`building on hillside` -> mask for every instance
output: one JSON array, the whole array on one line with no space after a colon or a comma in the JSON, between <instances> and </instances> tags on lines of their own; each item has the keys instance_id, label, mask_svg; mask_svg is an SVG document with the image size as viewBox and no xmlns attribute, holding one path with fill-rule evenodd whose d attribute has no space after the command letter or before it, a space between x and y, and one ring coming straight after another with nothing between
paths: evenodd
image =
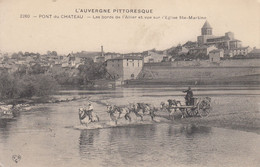
<instances>
[{"instance_id":1,"label":"building on hillside","mask_svg":"<svg viewBox=\"0 0 260 167\"><path fill-rule=\"evenodd\" d=\"M260 49L257 49L255 48L249 53L248 54L249 57L253 57L260 58Z\"/></svg>"},{"instance_id":2,"label":"building on hillside","mask_svg":"<svg viewBox=\"0 0 260 167\"><path fill-rule=\"evenodd\" d=\"M208 22L209 21L206 21L201 29L201 35L197 37L197 41L199 46L208 45L215 45L217 48L222 49L229 49L238 48L242 46L241 41L236 39L235 40L234 33L232 32L228 32L223 36L214 36L213 33L213 29Z\"/></svg>"},{"instance_id":3,"label":"building on hillside","mask_svg":"<svg viewBox=\"0 0 260 167\"><path fill-rule=\"evenodd\" d=\"M175 48L175 50L177 54L178 55L187 54L189 51L189 49L183 46L179 45Z\"/></svg>"},{"instance_id":4,"label":"building on hillside","mask_svg":"<svg viewBox=\"0 0 260 167\"><path fill-rule=\"evenodd\" d=\"M197 54L201 54L208 55L210 51L218 49L214 46L208 46L204 45L204 46L193 48L189 50L189 54L195 54L193 55Z\"/></svg>"},{"instance_id":5,"label":"building on hillside","mask_svg":"<svg viewBox=\"0 0 260 167\"><path fill-rule=\"evenodd\" d=\"M143 61L142 57L132 56L122 56L120 57L115 58L111 59L109 59L105 62L107 63L106 69L107 67L107 71L111 77L111 78L123 81L126 80L132 79L136 79L138 75L141 71L143 67Z\"/></svg>"},{"instance_id":6,"label":"building on hillside","mask_svg":"<svg viewBox=\"0 0 260 167\"><path fill-rule=\"evenodd\" d=\"M209 52L209 61L212 62L219 62L222 57L223 59L224 55L224 50L222 49L216 49Z\"/></svg>"},{"instance_id":7,"label":"building on hillside","mask_svg":"<svg viewBox=\"0 0 260 167\"><path fill-rule=\"evenodd\" d=\"M101 52L99 56L95 56L94 58L94 62L101 63L105 62L106 61L104 53L103 46L101 46Z\"/></svg>"},{"instance_id":8,"label":"building on hillside","mask_svg":"<svg viewBox=\"0 0 260 167\"><path fill-rule=\"evenodd\" d=\"M97 56L96 58L95 56L95 61L93 61L97 63L101 63L105 62L105 57L103 56Z\"/></svg>"},{"instance_id":9,"label":"building on hillside","mask_svg":"<svg viewBox=\"0 0 260 167\"><path fill-rule=\"evenodd\" d=\"M196 42L189 41L184 44L182 46L188 49L189 49L193 48L198 47L198 43Z\"/></svg>"},{"instance_id":10,"label":"building on hillside","mask_svg":"<svg viewBox=\"0 0 260 167\"><path fill-rule=\"evenodd\" d=\"M55 64L61 64L64 58L64 56L58 56L58 59L55 60Z\"/></svg>"},{"instance_id":11,"label":"building on hillside","mask_svg":"<svg viewBox=\"0 0 260 167\"><path fill-rule=\"evenodd\" d=\"M230 57L232 57L236 56L241 55L245 56L252 51L252 47L251 49L248 45L247 47L243 47L235 48L228 50L227 50L225 54L230 55Z\"/></svg>"},{"instance_id":12,"label":"building on hillside","mask_svg":"<svg viewBox=\"0 0 260 167\"><path fill-rule=\"evenodd\" d=\"M76 67L81 64L84 63L80 60L82 59L74 55L70 54L68 56L68 63L70 67Z\"/></svg>"},{"instance_id":13,"label":"building on hillside","mask_svg":"<svg viewBox=\"0 0 260 167\"><path fill-rule=\"evenodd\" d=\"M142 56L141 53L125 53L127 54L113 53L110 52L102 54L105 56L96 56L94 60L94 62L104 62L110 59L112 59L125 56L131 56L129 57L133 56L133 57L137 56L141 57Z\"/></svg>"},{"instance_id":14,"label":"building on hillside","mask_svg":"<svg viewBox=\"0 0 260 167\"><path fill-rule=\"evenodd\" d=\"M118 58L116 57L121 57L122 55L118 53L114 53L108 52L110 53L105 53L104 58L105 56L105 61L107 61L109 59Z\"/></svg>"},{"instance_id":15,"label":"building on hillside","mask_svg":"<svg viewBox=\"0 0 260 167\"><path fill-rule=\"evenodd\" d=\"M144 63L150 63L163 62L161 61L165 58L163 57L167 57L168 56L164 54L160 54L152 51L147 51L147 55L146 53L143 57L144 57Z\"/></svg>"}]
</instances>

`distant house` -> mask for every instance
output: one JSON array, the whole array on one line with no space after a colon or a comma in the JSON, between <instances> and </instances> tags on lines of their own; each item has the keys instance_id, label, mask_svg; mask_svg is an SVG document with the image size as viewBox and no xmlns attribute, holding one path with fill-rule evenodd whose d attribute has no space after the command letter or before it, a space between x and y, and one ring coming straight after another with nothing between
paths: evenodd
<instances>
[{"instance_id":1,"label":"distant house","mask_svg":"<svg viewBox=\"0 0 260 167\"><path fill-rule=\"evenodd\" d=\"M144 55L144 63L148 63L163 62L161 61L165 58L163 57L168 57L164 54L160 54L152 51L148 51L146 55Z\"/></svg>"},{"instance_id":2,"label":"distant house","mask_svg":"<svg viewBox=\"0 0 260 167\"><path fill-rule=\"evenodd\" d=\"M224 50L222 49L216 49L209 52L209 61L212 62L219 62L221 57L222 59L224 56Z\"/></svg>"},{"instance_id":3,"label":"distant house","mask_svg":"<svg viewBox=\"0 0 260 167\"><path fill-rule=\"evenodd\" d=\"M106 60L105 55L104 57L104 53L103 46L101 46L101 51L100 55L98 55L94 57L94 62L101 63L105 62Z\"/></svg>"},{"instance_id":4,"label":"distant house","mask_svg":"<svg viewBox=\"0 0 260 167\"><path fill-rule=\"evenodd\" d=\"M94 62L101 63L105 62L105 56L97 56L94 58Z\"/></svg>"},{"instance_id":5,"label":"distant house","mask_svg":"<svg viewBox=\"0 0 260 167\"><path fill-rule=\"evenodd\" d=\"M120 56L122 57L112 58L114 59L109 59L105 62L107 62L107 71L113 79L117 79L122 81L130 79L136 79L138 75L141 71L143 66L143 62L142 57L132 56Z\"/></svg>"},{"instance_id":6,"label":"distant house","mask_svg":"<svg viewBox=\"0 0 260 167\"><path fill-rule=\"evenodd\" d=\"M119 57L122 55L118 53L109 53L111 52L104 54L105 58L105 60L112 59L118 57Z\"/></svg>"},{"instance_id":7,"label":"distant house","mask_svg":"<svg viewBox=\"0 0 260 167\"><path fill-rule=\"evenodd\" d=\"M82 60L82 58L76 56L71 54L69 54L68 57L68 63L70 67L77 67L81 64L83 63Z\"/></svg>"},{"instance_id":8,"label":"distant house","mask_svg":"<svg viewBox=\"0 0 260 167\"><path fill-rule=\"evenodd\" d=\"M254 48L249 54L248 52L248 57L253 57L260 58L260 49L258 49Z\"/></svg>"},{"instance_id":9,"label":"distant house","mask_svg":"<svg viewBox=\"0 0 260 167\"><path fill-rule=\"evenodd\" d=\"M208 55L210 51L217 49L215 46L208 46L204 45L204 46L193 48L189 50L189 53L192 54L201 54Z\"/></svg>"},{"instance_id":10,"label":"distant house","mask_svg":"<svg viewBox=\"0 0 260 167\"><path fill-rule=\"evenodd\" d=\"M57 56L57 58L52 60L53 62L54 60L54 64L61 64L63 60L64 56Z\"/></svg>"},{"instance_id":11,"label":"distant house","mask_svg":"<svg viewBox=\"0 0 260 167\"><path fill-rule=\"evenodd\" d=\"M178 53L178 55L185 54L187 54L189 51L189 49L185 47L181 46L179 47L177 47Z\"/></svg>"},{"instance_id":12,"label":"distant house","mask_svg":"<svg viewBox=\"0 0 260 167\"><path fill-rule=\"evenodd\" d=\"M234 48L226 51L228 52L226 54L230 55L230 57L237 56L237 55L241 55L245 56L253 50L248 46L246 47L244 47Z\"/></svg>"}]
</instances>

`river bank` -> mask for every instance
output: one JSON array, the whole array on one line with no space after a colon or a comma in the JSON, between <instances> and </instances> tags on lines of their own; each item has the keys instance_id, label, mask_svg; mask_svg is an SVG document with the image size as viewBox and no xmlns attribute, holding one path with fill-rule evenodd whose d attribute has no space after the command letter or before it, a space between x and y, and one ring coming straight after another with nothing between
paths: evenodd
<instances>
[{"instance_id":1,"label":"river bank","mask_svg":"<svg viewBox=\"0 0 260 167\"><path fill-rule=\"evenodd\" d=\"M252 132L260 135L260 115L259 111L254 111L256 112L235 112L237 113L231 112L227 112L219 114L218 115L212 114L208 117L202 117L204 118L196 117L190 117L182 119L175 119L173 122L177 124L182 124L186 125L193 124L197 126L217 127L220 128L231 129L249 132Z\"/></svg>"},{"instance_id":2,"label":"river bank","mask_svg":"<svg viewBox=\"0 0 260 167\"><path fill-rule=\"evenodd\" d=\"M56 95L55 97L53 94L53 96L37 98L25 99L11 99L0 102L0 119L9 119L15 117L21 112L26 112L31 110L33 106L35 106L43 104L52 104L59 103L70 102L78 100L88 99L90 97L80 95L76 96L77 95L70 97L72 96L60 96Z\"/></svg>"},{"instance_id":3,"label":"river bank","mask_svg":"<svg viewBox=\"0 0 260 167\"><path fill-rule=\"evenodd\" d=\"M130 87L149 86L156 86L161 85L170 86L168 85L175 86L183 85L198 86L256 86L260 85L260 75L250 75L246 76L238 77L218 78L210 78L212 77L204 78L200 77L196 78L192 78L180 79L181 78L176 79L169 77L170 78L165 78L155 79L157 78L151 79L141 79L131 80L127 80L125 85Z\"/></svg>"}]
</instances>

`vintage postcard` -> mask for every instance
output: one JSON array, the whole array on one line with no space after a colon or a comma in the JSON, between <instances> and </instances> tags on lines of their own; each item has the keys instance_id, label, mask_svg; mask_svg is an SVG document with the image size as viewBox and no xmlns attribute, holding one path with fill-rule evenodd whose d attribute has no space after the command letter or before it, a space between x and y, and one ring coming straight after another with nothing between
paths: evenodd
<instances>
[{"instance_id":1,"label":"vintage postcard","mask_svg":"<svg viewBox=\"0 0 260 167\"><path fill-rule=\"evenodd\" d=\"M260 0L104 0L0 0L0 167L131 167L135 166L154 167L257 167L260 163L260 28Z\"/></svg>"}]
</instances>

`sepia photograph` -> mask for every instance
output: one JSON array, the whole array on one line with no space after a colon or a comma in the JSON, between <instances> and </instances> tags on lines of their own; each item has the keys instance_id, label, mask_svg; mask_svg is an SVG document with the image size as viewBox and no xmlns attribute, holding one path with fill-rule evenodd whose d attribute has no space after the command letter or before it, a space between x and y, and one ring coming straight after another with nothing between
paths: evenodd
<instances>
[{"instance_id":1,"label":"sepia photograph","mask_svg":"<svg viewBox=\"0 0 260 167\"><path fill-rule=\"evenodd\" d=\"M260 161L260 0L53 0L0 0L0 167L172 167L259 167Z\"/></svg>"}]
</instances>

